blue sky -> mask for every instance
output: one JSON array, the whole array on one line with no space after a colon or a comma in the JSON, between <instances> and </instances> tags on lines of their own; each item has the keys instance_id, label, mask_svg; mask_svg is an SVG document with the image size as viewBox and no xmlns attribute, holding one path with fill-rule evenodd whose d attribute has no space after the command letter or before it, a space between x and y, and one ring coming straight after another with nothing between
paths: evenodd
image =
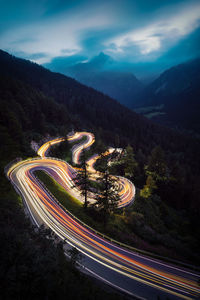
<instances>
[{"instance_id":1,"label":"blue sky","mask_svg":"<svg viewBox=\"0 0 200 300\"><path fill-rule=\"evenodd\" d=\"M18 1L10 0L4 1L0 0L0 48L20 57L28 58L41 64L50 62L53 58L61 56L70 56L75 55L90 58L102 51L107 54L112 56L115 60L134 63L155 62L161 62L161 58L171 56L175 60L179 58L181 51L181 56L185 59L194 57L200 53L199 37L200 19L200 0L126 0L94 0L90 1L76 0L71 1L53 0L22 0ZM179 47L182 43L187 46Z\"/></svg>"}]
</instances>

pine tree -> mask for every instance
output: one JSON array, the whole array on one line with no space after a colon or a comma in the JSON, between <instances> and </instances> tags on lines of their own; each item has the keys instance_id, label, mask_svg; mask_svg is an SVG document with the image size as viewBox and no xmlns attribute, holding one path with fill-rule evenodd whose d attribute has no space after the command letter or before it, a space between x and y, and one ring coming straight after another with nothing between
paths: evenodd
<instances>
[{"instance_id":1,"label":"pine tree","mask_svg":"<svg viewBox=\"0 0 200 300\"><path fill-rule=\"evenodd\" d=\"M136 161L134 156L133 149L129 144L126 148L126 150L123 158L124 168L124 172L126 177L133 177L138 166L138 165Z\"/></svg>"},{"instance_id":2,"label":"pine tree","mask_svg":"<svg viewBox=\"0 0 200 300\"><path fill-rule=\"evenodd\" d=\"M148 165L145 167L147 176L151 175L156 182L159 181L168 181L169 177L169 170L166 163L165 159L165 155L164 152L160 146L156 146L152 151L148 161Z\"/></svg>"},{"instance_id":3,"label":"pine tree","mask_svg":"<svg viewBox=\"0 0 200 300\"><path fill-rule=\"evenodd\" d=\"M98 188L96 199L96 205L98 209L102 215L104 224L104 226L106 226L107 220L110 213L114 212L117 206L119 199L119 197L117 185L117 179L109 174L108 168L106 168L101 174L100 178L97 179L99 183Z\"/></svg>"},{"instance_id":4,"label":"pine tree","mask_svg":"<svg viewBox=\"0 0 200 300\"><path fill-rule=\"evenodd\" d=\"M75 178L74 179L74 183L75 183L74 187L79 187L81 195L84 196L84 208L87 209L88 205L88 195L91 190L90 174L87 168L88 164L87 166L86 160L85 149L83 149L83 153L81 157L80 168L80 169L76 174Z\"/></svg>"}]
</instances>

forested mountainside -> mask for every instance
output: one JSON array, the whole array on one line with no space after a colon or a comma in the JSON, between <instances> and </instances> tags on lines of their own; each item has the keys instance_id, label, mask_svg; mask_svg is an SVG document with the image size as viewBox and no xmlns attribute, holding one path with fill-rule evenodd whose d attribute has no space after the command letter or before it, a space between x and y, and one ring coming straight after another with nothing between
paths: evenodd
<instances>
[{"instance_id":1,"label":"forested mountainside","mask_svg":"<svg viewBox=\"0 0 200 300\"><path fill-rule=\"evenodd\" d=\"M165 128L156 125L139 115L124 107L114 100L90 88L83 86L74 80L63 75L51 72L40 66L25 60L14 57L5 52L1 51L0 56L1 94L1 142L4 138L4 144L5 149L2 148L2 161L6 162L16 157L18 151L27 154L24 150L29 148L28 143L36 136L41 136L48 133L52 135L65 133L73 128L76 129L84 129L93 131L97 137L103 140L105 144L124 147L131 143L140 160L142 169L145 165L150 153L155 146L160 145L166 153L166 155L169 165L177 164L179 169L184 170L177 179L183 188L178 198L173 193L167 201L176 206L176 201L183 207L187 207L197 202L197 197L193 198L195 191L194 186L199 175L199 141L195 139L183 136Z\"/></svg>"},{"instance_id":2,"label":"forested mountainside","mask_svg":"<svg viewBox=\"0 0 200 300\"><path fill-rule=\"evenodd\" d=\"M101 92L117 100L122 104L128 107L132 107L133 102L137 100L144 87L143 85L135 76L131 71L120 70L118 64L110 56L105 54L101 52L99 55L94 57L90 60L86 62L82 62L69 64L69 59L61 57L62 58L56 58L51 62L44 65L46 67L51 70L55 72L56 71L68 76L74 78L80 82Z\"/></svg>"},{"instance_id":3,"label":"forested mountainside","mask_svg":"<svg viewBox=\"0 0 200 300\"><path fill-rule=\"evenodd\" d=\"M130 107L135 99L138 99L140 95L143 90L143 85L132 73L128 72L112 71L94 72L79 73L76 75L70 75L74 78L80 82L101 92L119 101L124 106ZM68 73L65 74L68 75Z\"/></svg>"},{"instance_id":4,"label":"forested mountainside","mask_svg":"<svg viewBox=\"0 0 200 300\"><path fill-rule=\"evenodd\" d=\"M111 293L106 292L92 281L75 269L73 263L67 261L62 249L63 245L56 240L52 239L52 232L41 227L38 232L25 217L23 209L22 201L4 174L4 167L13 160L20 157L24 158L37 155L32 150L30 146L30 141L34 139L38 141L48 133L55 136L60 135L65 135L69 132L72 121L70 115L64 105L58 104L52 99L44 95L41 91L32 87L15 76L8 76L3 74L5 69L1 68L0 83L0 137L1 141L0 154L1 158L0 167L1 171L0 180L0 191L1 195L0 208L0 242L1 244L0 255L1 264L0 269L0 289L1 297L6 300L15 298L20 299L61 299L65 298L88 299L122 299L121 296Z\"/></svg>"},{"instance_id":5,"label":"forested mountainside","mask_svg":"<svg viewBox=\"0 0 200 300\"><path fill-rule=\"evenodd\" d=\"M168 205L173 206L180 214L184 213L187 230L186 234L190 234L192 242L185 237L187 243L193 245L193 235L196 242L199 232L200 209L199 194L199 180L200 176L199 161L199 154L200 146L198 140L183 136L165 128L155 125L148 120L124 107L114 100L65 76L51 72L31 62L14 57L2 51L0 55L0 133L1 145L0 149L1 161L1 179L0 183L1 195L0 207L1 211L0 219L1 229L0 235L1 245L0 257L2 262L1 269L2 294L4 299L9 299L13 297L35 299L61 299L65 296L80 299L99 299L103 297L107 299L117 299L116 297L100 291L67 264L61 250L62 245L53 245L53 241L42 238L49 235L42 230L38 236L24 218L19 199L3 173L4 166L17 157L35 156L30 147L30 142L34 140L38 141L48 134L52 136L64 135L72 129L77 130L88 130L94 132L98 141L102 141L107 145L124 147L130 144L133 148L138 165L137 172L133 179L138 189L142 188L146 182L145 168L151 154L152 167L156 158L153 153L159 153L157 146L160 145L163 150L161 155L162 165L164 160L165 169L171 181L161 183L156 191L161 200ZM157 203L153 197L148 203L153 204L154 209L151 213L157 211ZM140 206L149 211L147 204ZM155 217L159 219L166 212L164 210L161 215ZM79 290L75 289L78 284Z\"/></svg>"},{"instance_id":6,"label":"forested mountainside","mask_svg":"<svg viewBox=\"0 0 200 300\"><path fill-rule=\"evenodd\" d=\"M130 143L133 144L135 149L142 147L147 154L155 144L159 144L165 148L173 147L173 140L174 142L174 148L178 147L181 152L183 148L181 142L185 142L185 138L171 131L155 125L153 123L124 107L112 99L90 88L88 88L80 84L76 81L63 75L51 72L38 65L22 59L16 58L2 51L1 52L0 58L1 74L5 79L5 76L22 81L38 91L43 93L48 99L52 99L57 103L65 105L69 115L80 127L93 128L102 128L108 132L112 132L112 136L109 137L109 143L114 141L113 129L115 135L119 135L120 141L124 144ZM166 141L166 135L169 136L170 143ZM144 143L147 138L148 143ZM178 144L176 139L180 139ZM47 109L45 114L48 114ZM52 126L54 122L52 119Z\"/></svg>"},{"instance_id":7,"label":"forested mountainside","mask_svg":"<svg viewBox=\"0 0 200 300\"><path fill-rule=\"evenodd\" d=\"M143 91L143 93L138 100L132 107L143 107L139 111L148 117L162 124L176 128L183 129L200 134L200 123L199 119L200 109L200 91L199 87L200 77L200 58L172 67L164 72Z\"/></svg>"}]
</instances>

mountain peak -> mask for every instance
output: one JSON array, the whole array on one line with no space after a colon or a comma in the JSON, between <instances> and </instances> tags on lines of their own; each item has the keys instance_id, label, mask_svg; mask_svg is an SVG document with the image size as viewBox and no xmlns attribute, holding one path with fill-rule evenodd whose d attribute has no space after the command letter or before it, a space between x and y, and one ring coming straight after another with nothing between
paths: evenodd
<instances>
[{"instance_id":1,"label":"mountain peak","mask_svg":"<svg viewBox=\"0 0 200 300\"><path fill-rule=\"evenodd\" d=\"M110 56L101 51L98 56L100 58L110 58Z\"/></svg>"},{"instance_id":2,"label":"mountain peak","mask_svg":"<svg viewBox=\"0 0 200 300\"><path fill-rule=\"evenodd\" d=\"M108 55L103 52L100 52L99 55L96 56L91 59L91 62L96 64L100 64L98 63L103 64L108 63L112 63L113 61L112 57Z\"/></svg>"}]
</instances>

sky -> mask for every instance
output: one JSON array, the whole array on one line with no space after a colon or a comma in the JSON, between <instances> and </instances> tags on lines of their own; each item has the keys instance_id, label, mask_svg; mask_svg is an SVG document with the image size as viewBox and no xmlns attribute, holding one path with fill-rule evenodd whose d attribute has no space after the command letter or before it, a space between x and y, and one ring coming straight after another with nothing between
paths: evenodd
<instances>
[{"instance_id":1,"label":"sky","mask_svg":"<svg viewBox=\"0 0 200 300\"><path fill-rule=\"evenodd\" d=\"M89 59L102 51L106 54L112 56L115 60L130 63L142 64L150 62L162 63L162 59L170 59L174 62L179 60L180 56L185 60L190 59L200 54L200 0L89 0L73 0L69 1L61 0L0 0L0 48L19 57L30 59L40 64L50 63L55 57L82 57L85 59Z\"/></svg>"}]
</instances>

